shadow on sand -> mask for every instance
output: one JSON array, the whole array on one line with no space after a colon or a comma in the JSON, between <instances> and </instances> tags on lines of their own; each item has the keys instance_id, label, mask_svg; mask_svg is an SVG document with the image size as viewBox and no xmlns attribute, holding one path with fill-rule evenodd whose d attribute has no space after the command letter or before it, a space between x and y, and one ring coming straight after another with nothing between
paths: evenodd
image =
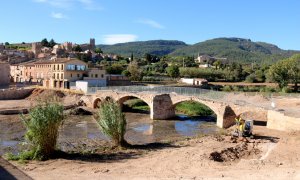
<instances>
[{"instance_id":1,"label":"shadow on sand","mask_svg":"<svg viewBox=\"0 0 300 180\"><path fill-rule=\"evenodd\" d=\"M97 153L77 153L58 151L55 154L51 159L59 159L76 160L90 162L103 162L107 163L119 161L129 159L135 159L143 155L145 151L154 151L162 149L171 148L179 148L183 146L178 146L167 143L149 143L151 144L141 145L129 145L125 148L111 148L105 151Z\"/></svg>"},{"instance_id":2,"label":"shadow on sand","mask_svg":"<svg viewBox=\"0 0 300 180\"><path fill-rule=\"evenodd\" d=\"M258 140L267 140L273 143L277 143L278 142L280 138L276 137L268 136L255 135L254 134L253 139Z\"/></svg>"}]
</instances>

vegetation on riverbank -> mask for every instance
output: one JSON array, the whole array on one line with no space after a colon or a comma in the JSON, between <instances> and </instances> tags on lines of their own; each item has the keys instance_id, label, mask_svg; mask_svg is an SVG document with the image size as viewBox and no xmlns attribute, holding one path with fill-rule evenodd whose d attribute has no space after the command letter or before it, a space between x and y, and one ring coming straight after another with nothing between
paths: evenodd
<instances>
[{"instance_id":1,"label":"vegetation on riverbank","mask_svg":"<svg viewBox=\"0 0 300 180\"><path fill-rule=\"evenodd\" d=\"M119 104L113 101L106 101L102 103L101 103L98 111L98 115L97 122L99 125L101 131L106 135L111 138L111 139L116 146L125 146L129 144L125 141L124 137L126 130L126 121L125 116Z\"/></svg>"},{"instance_id":2,"label":"vegetation on riverbank","mask_svg":"<svg viewBox=\"0 0 300 180\"><path fill-rule=\"evenodd\" d=\"M150 111L150 108L147 103L142 100L138 99L129 99L131 100L127 100L124 104L124 107L122 107L126 109L124 110L135 111Z\"/></svg>"},{"instance_id":3,"label":"vegetation on riverbank","mask_svg":"<svg viewBox=\"0 0 300 180\"><path fill-rule=\"evenodd\" d=\"M206 116L213 115L214 113L210 108L200 103L192 101L184 101L186 102L182 102L176 105L176 111L177 113L181 113L190 116Z\"/></svg>"},{"instance_id":4,"label":"vegetation on riverbank","mask_svg":"<svg viewBox=\"0 0 300 180\"><path fill-rule=\"evenodd\" d=\"M35 107L31 109L28 116L22 115L21 114L21 118L27 130L25 136L25 137L29 144L30 150L22 152L20 154L15 156L11 154L8 155L8 159L13 160L43 160L48 159L52 156L56 149L56 145L58 136L58 131L59 127L64 120L63 107L61 104L54 102L47 102L43 103L40 103Z\"/></svg>"}]
</instances>

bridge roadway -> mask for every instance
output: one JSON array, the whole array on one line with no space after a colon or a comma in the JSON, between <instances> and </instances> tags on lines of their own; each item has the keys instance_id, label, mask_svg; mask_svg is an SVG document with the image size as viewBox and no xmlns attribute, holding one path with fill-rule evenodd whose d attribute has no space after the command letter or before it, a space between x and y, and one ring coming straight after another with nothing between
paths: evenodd
<instances>
[{"instance_id":1,"label":"bridge roadway","mask_svg":"<svg viewBox=\"0 0 300 180\"><path fill-rule=\"evenodd\" d=\"M217 119L217 126L221 128L227 128L231 126L235 123L234 120L235 117L247 113L257 114L258 113L267 118L267 109L259 107L248 106L244 104L243 105L239 105L226 100L226 93L217 91L208 90L196 88L176 87L154 86L156 87L142 86L120 86L118 87L90 88L88 93L84 96L81 99L87 107L94 108L98 108L98 103L105 100L110 99L120 103L122 105L124 102L133 97L138 98L142 100L147 103L150 108L150 118L154 120L162 120L169 119L175 116L175 106L179 103L185 101L195 101L203 104L207 106L213 110L216 115Z\"/></svg>"}]
</instances>

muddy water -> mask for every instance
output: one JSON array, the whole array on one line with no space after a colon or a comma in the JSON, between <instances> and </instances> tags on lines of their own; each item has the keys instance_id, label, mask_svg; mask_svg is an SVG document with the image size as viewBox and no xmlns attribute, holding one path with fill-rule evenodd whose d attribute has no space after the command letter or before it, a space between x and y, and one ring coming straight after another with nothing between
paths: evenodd
<instances>
[{"instance_id":1,"label":"muddy water","mask_svg":"<svg viewBox=\"0 0 300 180\"><path fill-rule=\"evenodd\" d=\"M151 120L149 114L133 113L126 113L127 125L127 130L124 138L131 144L143 144L156 142L169 141L183 138L189 136L195 136L203 134L214 134L218 129L213 118L191 118L184 116L178 116L178 118L173 120L161 120L155 121ZM83 151L87 150L92 151L103 146L105 144L109 144L109 139L99 131L98 125L92 116L70 116L65 121L60 130L58 141L59 148L65 151ZM24 138L25 128L17 115L11 116L0 116L0 155L9 152L16 153L24 147Z\"/></svg>"}]
</instances>

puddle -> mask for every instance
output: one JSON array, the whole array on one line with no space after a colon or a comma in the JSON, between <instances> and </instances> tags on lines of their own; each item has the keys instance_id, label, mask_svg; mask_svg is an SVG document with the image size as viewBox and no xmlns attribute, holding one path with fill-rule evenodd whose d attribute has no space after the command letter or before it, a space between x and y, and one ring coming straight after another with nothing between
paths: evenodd
<instances>
[{"instance_id":1,"label":"puddle","mask_svg":"<svg viewBox=\"0 0 300 180\"><path fill-rule=\"evenodd\" d=\"M196 136L200 134L212 134L216 132L218 128L217 128L213 119L211 118L197 117L191 118L180 114L175 120L150 120L149 114L131 113L126 113L127 125L127 130L124 138L130 143L135 144L141 144L157 142L169 140L174 140L186 137L187 136ZM66 119L59 131L58 147L64 150L72 150L75 148L80 146L81 149L97 147L110 140L105 135L100 132L98 125L91 115L87 116L71 116ZM24 138L25 129L22 125L22 123L15 120L16 122L9 125L14 127L14 131L7 130L5 131L0 131L0 154L1 155L5 153L10 149L9 152L16 152L20 149L20 145ZM3 115L0 120L0 126L4 129L6 124L1 121Z\"/></svg>"}]
</instances>

